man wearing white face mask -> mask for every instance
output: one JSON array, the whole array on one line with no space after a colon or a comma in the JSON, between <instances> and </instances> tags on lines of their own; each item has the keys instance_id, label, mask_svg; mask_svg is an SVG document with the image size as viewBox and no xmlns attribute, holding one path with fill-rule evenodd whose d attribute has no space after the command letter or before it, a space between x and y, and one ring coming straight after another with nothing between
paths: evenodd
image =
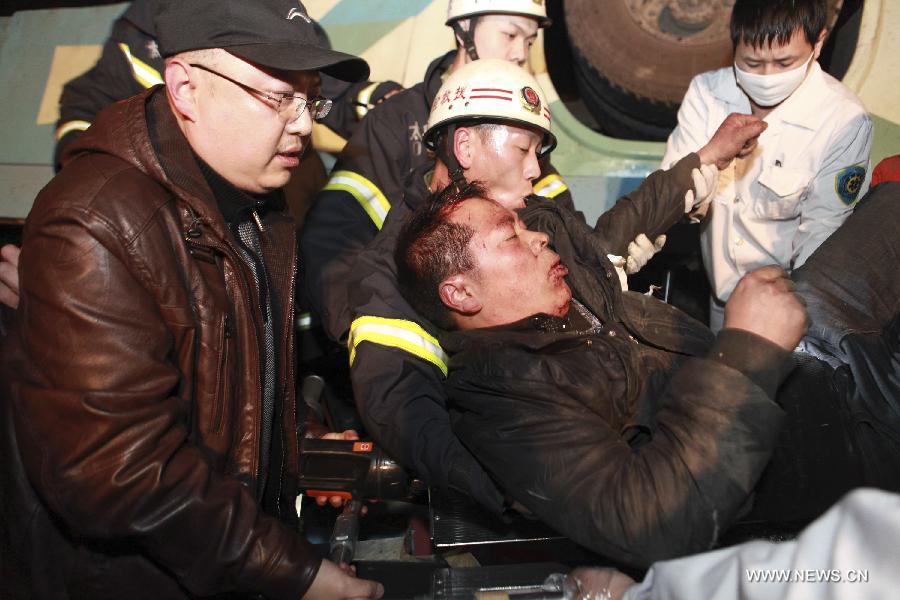
<instances>
[{"instance_id":1,"label":"man wearing white face mask","mask_svg":"<svg viewBox=\"0 0 900 600\"><path fill-rule=\"evenodd\" d=\"M712 288L709 324L714 331L721 328L724 305L739 279L749 271L774 263L789 271L802 265L814 250L841 225L868 188L872 123L859 99L841 83L823 71L817 61L826 37L826 9L824 0L736 0L732 14L731 29L735 58L734 66L698 75L692 82L679 111L679 123L669 138L662 166L667 167L707 142L725 117L732 112L750 113L766 120L769 128L760 136L757 147L720 174L719 182L710 192L701 241L704 262Z\"/></svg>"}]
</instances>

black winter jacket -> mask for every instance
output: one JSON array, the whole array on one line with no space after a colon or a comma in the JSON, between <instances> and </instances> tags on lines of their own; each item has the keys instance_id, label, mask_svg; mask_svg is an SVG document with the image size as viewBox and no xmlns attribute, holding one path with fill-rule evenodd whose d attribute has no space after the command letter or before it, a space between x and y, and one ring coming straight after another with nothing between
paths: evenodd
<instances>
[{"instance_id":1,"label":"black winter jacket","mask_svg":"<svg viewBox=\"0 0 900 600\"><path fill-rule=\"evenodd\" d=\"M771 399L790 368L789 354L768 341L747 332L724 330L716 340L707 328L678 310L651 297L620 291L606 257L607 249L598 237L589 235L568 215L551 207L539 207L541 230L553 229L553 244L570 270L568 280L574 295L605 324L597 333L574 333L567 320L538 315L506 327L450 333L440 337L441 346L451 355L447 383L455 433L505 491L561 533L611 558L637 565L709 549L744 504L771 455L784 413Z\"/></svg>"},{"instance_id":2,"label":"black winter jacket","mask_svg":"<svg viewBox=\"0 0 900 600\"><path fill-rule=\"evenodd\" d=\"M354 397L367 431L396 459L435 486L456 488L494 512L502 510L502 493L452 431L443 382L449 361L438 341L439 330L412 309L397 289L394 253L397 236L407 215L424 202L428 190L424 178L429 165L423 165L407 180L405 200L392 208L380 233L358 257L348 287L353 314L349 342ZM545 199L533 196L520 214L530 228L547 232L571 254L591 253L602 240L602 276L618 284L618 278L604 253L625 254L628 243L640 232L656 235L665 231L683 215L683 196L691 184L690 171L699 164L696 155L687 156L669 171L658 171L650 175L636 191L620 199L613 208L601 217L593 234L578 214ZM569 237L554 235L560 221L543 215L565 214L571 225L584 232L582 249L573 246Z\"/></svg>"}]
</instances>

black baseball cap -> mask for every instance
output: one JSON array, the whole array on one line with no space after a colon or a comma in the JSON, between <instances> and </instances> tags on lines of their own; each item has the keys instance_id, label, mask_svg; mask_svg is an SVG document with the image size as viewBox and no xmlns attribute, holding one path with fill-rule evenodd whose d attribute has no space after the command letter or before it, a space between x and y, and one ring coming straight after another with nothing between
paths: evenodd
<instances>
[{"instance_id":1,"label":"black baseball cap","mask_svg":"<svg viewBox=\"0 0 900 600\"><path fill-rule=\"evenodd\" d=\"M297 0L162 0L155 21L159 51L165 58L186 51L210 48L222 48L239 57L262 66L286 71L316 70L341 80L351 82L366 80L369 74L368 64L361 58L332 50L317 36L313 23L302 3Z\"/></svg>"}]
</instances>

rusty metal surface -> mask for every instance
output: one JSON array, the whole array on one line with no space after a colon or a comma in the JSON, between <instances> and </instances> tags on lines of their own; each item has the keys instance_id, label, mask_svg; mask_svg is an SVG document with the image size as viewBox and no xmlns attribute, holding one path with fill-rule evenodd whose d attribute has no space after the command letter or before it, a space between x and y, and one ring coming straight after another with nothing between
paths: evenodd
<instances>
[{"instance_id":1,"label":"rusty metal surface","mask_svg":"<svg viewBox=\"0 0 900 600\"><path fill-rule=\"evenodd\" d=\"M632 18L644 31L655 37L687 46L693 46L721 39L728 36L729 20L734 0L626 0L626 6Z\"/></svg>"}]
</instances>

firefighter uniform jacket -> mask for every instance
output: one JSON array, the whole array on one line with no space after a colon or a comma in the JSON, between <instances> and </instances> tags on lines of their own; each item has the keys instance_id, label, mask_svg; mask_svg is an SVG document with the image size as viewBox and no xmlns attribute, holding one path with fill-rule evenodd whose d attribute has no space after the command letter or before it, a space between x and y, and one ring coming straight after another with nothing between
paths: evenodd
<instances>
[{"instance_id":1,"label":"firefighter uniform jacket","mask_svg":"<svg viewBox=\"0 0 900 600\"><path fill-rule=\"evenodd\" d=\"M347 286L353 317L348 341L354 398L366 429L396 460L425 479L431 486L455 488L497 513L503 509L503 495L473 456L453 433L444 384L449 360L439 342L437 328L417 314L401 295L396 285L397 273L394 254L397 237L407 215L423 203L427 196L426 173L429 167L425 165L415 170L407 182L405 199L392 208L375 240L359 255ZM582 223L589 236L599 238L610 253L625 254L629 242L642 232L655 236L661 234L684 216L684 193L691 188L691 169L699 166L699 158L691 153L670 170L653 172L635 192L619 200L613 208L602 216L592 232L579 216L571 215L571 219ZM521 215L531 228L544 231L546 221L530 220L529 215L538 215L541 207L553 207L557 203L532 195ZM604 277L619 282L614 269L609 265ZM561 212L572 214L569 210L559 207ZM554 231L546 231L554 239Z\"/></svg>"},{"instance_id":2,"label":"firefighter uniform jacket","mask_svg":"<svg viewBox=\"0 0 900 600\"><path fill-rule=\"evenodd\" d=\"M359 253L382 227L391 206L400 202L404 193L403 185L410 173L419 166L433 161L423 145L423 134L432 103L442 83L442 77L454 60L455 52L451 52L430 63L424 81L392 97L390 101L376 107L360 125L342 152L327 184L318 197L306 220L301 240L306 272L306 290L313 313L319 317L329 338L340 344L348 333L350 318L347 300L347 279ZM534 185L535 193L555 201L570 209L574 207L568 187L556 171L545 161L540 177Z\"/></svg>"},{"instance_id":3,"label":"firefighter uniform jacket","mask_svg":"<svg viewBox=\"0 0 900 600\"><path fill-rule=\"evenodd\" d=\"M103 47L101 57L91 69L66 83L60 99L60 117L57 123L54 163L58 170L63 149L91 125L97 113L109 104L127 98L162 82L164 63L155 41L154 17L158 4L158 0L137 0L129 6L121 17L114 22L112 30Z\"/></svg>"},{"instance_id":4,"label":"firefighter uniform jacket","mask_svg":"<svg viewBox=\"0 0 900 600\"><path fill-rule=\"evenodd\" d=\"M100 59L90 70L68 82L64 87L60 100L60 117L57 123L54 163L58 171L63 148L90 126L98 112L111 103L122 100L163 82L164 62L157 47L154 20L160 0L135 0L114 24L110 36L105 42ZM323 123L343 138L349 138L357 124L370 108L391 90L400 89L400 85L394 82L366 82L350 84L322 74L322 95L335 101L333 107ZM327 36L322 28L315 24L319 38L329 45Z\"/></svg>"}]
</instances>

